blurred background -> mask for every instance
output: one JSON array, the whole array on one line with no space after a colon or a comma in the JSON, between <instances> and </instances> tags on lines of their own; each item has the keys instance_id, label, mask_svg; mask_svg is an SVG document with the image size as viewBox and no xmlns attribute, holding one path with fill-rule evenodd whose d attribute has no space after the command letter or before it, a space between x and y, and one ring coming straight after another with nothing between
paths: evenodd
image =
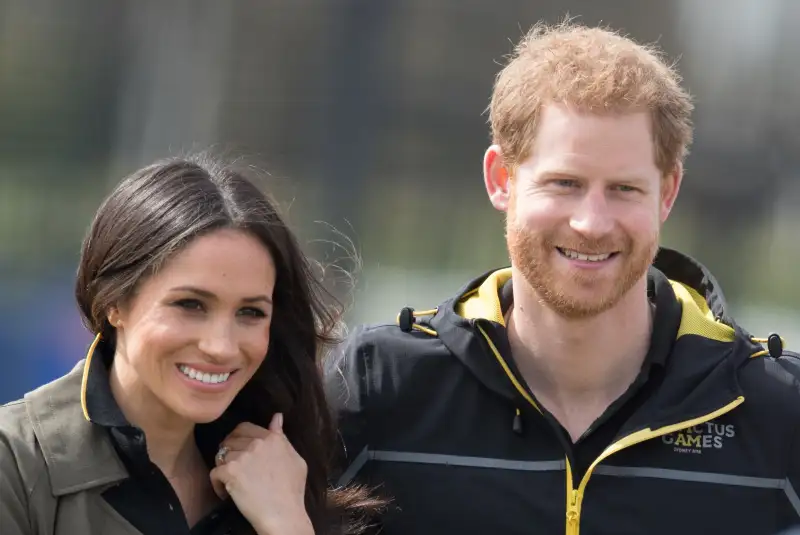
<instances>
[{"instance_id":1,"label":"blurred background","mask_svg":"<svg viewBox=\"0 0 800 535\"><path fill-rule=\"evenodd\" d=\"M507 264L502 215L491 208L482 185L481 160L489 139L485 111L498 65L524 31L539 19L556 22L568 12L588 24L603 22L641 41L658 42L677 63L696 102L696 137L679 202L664 231L664 243L699 258L717 275L740 322L758 337L778 330L795 350L800 346L800 150L800 2L793 0L675 0L656 2L629 0L394 0L298 0L65 2L58 0L0 0L0 364L0 403L17 398L31 388L66 372L83 356L90 336L81 325L73 300L73 282L81 240L101 199L123 176L157 158L211 147L219 152L247 156L270 174L266 181L314 258L349 269L345 236L364 259L354 291L340 294L353 303L348 323L392 321L402 305L428 308L483 271Z\"/></svg>"}]
</instances>

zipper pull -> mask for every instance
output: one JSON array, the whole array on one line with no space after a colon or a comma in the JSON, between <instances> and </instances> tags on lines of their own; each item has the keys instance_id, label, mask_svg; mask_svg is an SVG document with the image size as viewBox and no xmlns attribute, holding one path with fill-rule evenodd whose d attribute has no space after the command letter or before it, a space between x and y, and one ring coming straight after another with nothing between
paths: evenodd
<instances>
[{"instance_id":1,"label":"zipper pull","mask_svg":"<svg viewBox=\"0 0 800 535\"><path fill-rule=\"evenodd\" d=\"M521 436L523 433L521 413L518 407L513 420L512 428L514 433Z\"/></svg>"},{"instance_id":2,"label":"zipper pull","mask_svg":"<svg viewBox=\"0 0 800 535\"><path fill-rule=\"evenodd\" d=\"M570 500L568 504L566 516L568 525L572 528L576 527L579 519L579 510L578 503L579 495L577 489L573 489L571 492Z\"/></svg>"}]
</instances>

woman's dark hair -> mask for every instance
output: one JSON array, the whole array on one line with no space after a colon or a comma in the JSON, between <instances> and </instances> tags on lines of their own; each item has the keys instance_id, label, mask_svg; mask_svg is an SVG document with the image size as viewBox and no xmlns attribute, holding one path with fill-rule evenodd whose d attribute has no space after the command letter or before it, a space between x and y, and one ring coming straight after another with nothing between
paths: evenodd
<instances>
[{"instance_id":1,"label":"woman's dark hair","mask_svg":"<svg viewBox=\"0 0 800 535\"><path fill-rule=\"evenodd\" d=\"M83 245L76 285L76 298L88 329L113 345L116 332L106 319L110 308L131 298L141 282L191 240L217 229L240 229L258 238L272 255L277 275L273 297L274 309L267 357L223 417L232 421L230 428L244 420L266 427L275 411L284 413L284 433L307 464L306 507L313 524L319 530L330 523L344 520L344 532L355 532L382 507L382 503L359 488L331 490L328 486L337 434L323 387L321 359L326 348L335 342L342 309L315 276L311 264L270 199L239 169L204 154L155 162L124 179L101 205Z\"/></svg>"}]
</instances>

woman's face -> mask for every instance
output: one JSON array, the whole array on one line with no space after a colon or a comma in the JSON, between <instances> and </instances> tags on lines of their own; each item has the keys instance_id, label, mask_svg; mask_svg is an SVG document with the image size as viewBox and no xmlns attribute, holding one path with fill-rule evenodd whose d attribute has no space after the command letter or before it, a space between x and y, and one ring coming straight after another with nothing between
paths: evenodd
<instances>
[{"instance_id":1,"label":"woman's face","mask_svg":"<svg viewBox=\"0 0 800 535\"><path fill-rule=\"evenodd\" d=\"M267 249L252 235L239 231L225 229L196 238L166 262L164 266L140 284L134 296L124 305L111 311L108 318L117 329L117 346L113 368L121 391L128 399L119 401L122 406L139 405L149 413L158 412L169 420L179 419L197 423L207 423L220 417L263 362L269 346L273 291L276 278L274 263Z\"/></svg>"}]
</instances>

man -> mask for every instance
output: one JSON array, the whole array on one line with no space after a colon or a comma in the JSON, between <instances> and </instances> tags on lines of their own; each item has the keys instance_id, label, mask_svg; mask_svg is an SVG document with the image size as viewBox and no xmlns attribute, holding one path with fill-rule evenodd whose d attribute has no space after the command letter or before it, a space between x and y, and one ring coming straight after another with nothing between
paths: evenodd
<instances>
[{"instance_id":1,"label":"man","mask_svg":"<svg viewBox=\"0 0 800 535\"><path fill-rule=\"evenodd\" d=\"M786 354L780 336L755 340L731 318L716 280L702 265L675 251L659 248L659 233L674 204L683 178L682 163L691 140L691 100L673 69L653 50L606 30L565 23L554 27L536 26L522 41L497 79L490 107L493 142L484 157L485 186L492 206L505 213L511 267L484 274L432 311L402 310L396 324L358 329L351 338L340 373L330 384L340 408L345 460L339 484L356 481L375 486L396 505L383 521L385 534L519 533L651 534L772 534L800 521L800 393L797 355Z\"/></svg>"}]
</instances>

